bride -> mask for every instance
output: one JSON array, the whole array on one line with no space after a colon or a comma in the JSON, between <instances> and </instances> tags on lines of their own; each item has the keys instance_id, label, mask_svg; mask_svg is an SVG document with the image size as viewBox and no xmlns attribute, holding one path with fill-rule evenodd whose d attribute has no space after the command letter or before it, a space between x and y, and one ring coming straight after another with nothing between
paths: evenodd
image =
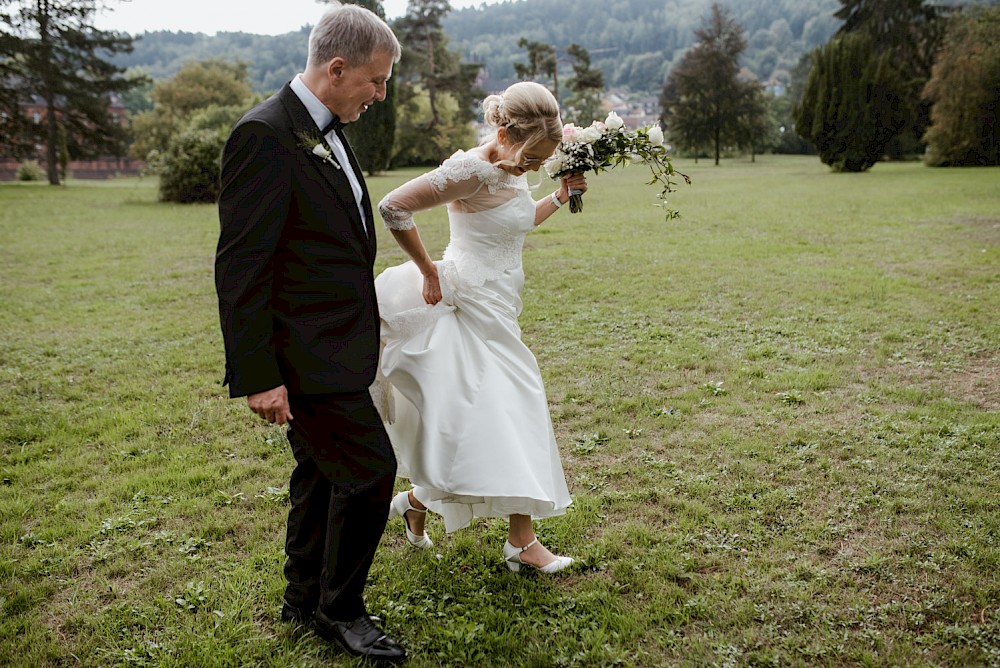
<instances>
[{"instance_id":1,"label":"bride","mask_svg":"<svg viewBox=\"0 0 1000 668\"><path fill-rule=\"evenodd\" d=\"M535 202L528 187L526 172L537 171L563 138L557 101L543 85L523 81L483 101L484 118L496 135L473 150L457 152L438 168L390 192L378 206L386 226L412 261L385 270L375 281L383 330L380 375L372 389L397 453L400 474L415 486L393 498L389 517L402 516L409 542L419 548L433 546L423 527L427 508L443 516L448 533L467 526L473 517L509 518L509 534L502 552L511 571L524 565L550 574L568 567L573 559L554 555L535 538L532 519L562 515L571 502L554 436L542 379L535 358L522 341L518 321L524 277L521 254L524 237L568 201L570 188L586 191L584 175L564 176L557 191ZM413 213L447 204L451 239L441 261L432 261L413 222Z\"/></svg>"}]
</instances>

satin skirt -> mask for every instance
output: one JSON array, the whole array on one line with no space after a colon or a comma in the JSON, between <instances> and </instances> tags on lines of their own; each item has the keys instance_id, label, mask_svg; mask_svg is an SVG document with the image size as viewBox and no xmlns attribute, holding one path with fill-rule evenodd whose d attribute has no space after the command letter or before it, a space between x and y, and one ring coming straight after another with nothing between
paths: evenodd
<instances>
[{"instance_id":1,"label":"satin skirt","mask_svg":"<svg viewBox=\"0 0 1000 668\"><path fill-rule=\"evenodd\" d=\"M506 518L513 514L544 518L563 514L571 501L557 447L540 370L531 351L523 344L517 318L521 309L520 291L525 280L520 266L475 286L462 281L454 264L447 260L438 263L444 300L431 308L421 297L422 276L412 262L387 269L375 280L382 322L382 347L378 379L372 391L384 420L398 460L398 475L410 479L417 498L434 512L443 516L448 533L467 526L474 517Z\"/></svg>"}]
</instances>

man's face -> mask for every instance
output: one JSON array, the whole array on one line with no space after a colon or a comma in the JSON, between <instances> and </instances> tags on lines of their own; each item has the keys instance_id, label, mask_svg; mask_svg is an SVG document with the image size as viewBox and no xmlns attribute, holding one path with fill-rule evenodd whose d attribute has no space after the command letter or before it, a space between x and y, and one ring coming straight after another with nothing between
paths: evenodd
<instances>
[{"instance_id":1,"label":"man's face","mask_svg":"<svg viewBox=\"0 0 1000 668\"><path fill-rule=\"evenodd\" d=\"M355 121L371 105L386 98L386 84L392 73L393 57L387 53L376 53L371 62L358 66L351 66L338 57L333 60L328 68L332 90L332 97L327 106L345 123Z\"/></svg>"}]
</instances>

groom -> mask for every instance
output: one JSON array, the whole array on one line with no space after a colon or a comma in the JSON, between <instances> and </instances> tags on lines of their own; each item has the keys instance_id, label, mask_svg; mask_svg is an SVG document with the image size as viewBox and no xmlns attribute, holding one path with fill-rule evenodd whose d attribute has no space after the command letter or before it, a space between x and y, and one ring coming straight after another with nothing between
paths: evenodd
<instances>
[{"instance_id":1,"label":"groom","mask_svg":"<svg viewBox=\"0 0 1000 668\"><path fill-rule=\"evenodd\" d=\"M310 623L319 635L338 644L351 655L386 662L403 662L406 652L374 624L364 604L363 588L386 522L396 467L391 445L367 389L374 379L378 352L379 322L373 278L376 243L371 203L360 168L340 126L357 119L371 104L384 99L393 64L400 59L400 45L389 27L373 13L358 6L333 4L311 31L307 68L274 96L248 112L234 127L223 151L219 208L221 227L215 269L226 360L226 380L232 397L246 396L249 409L272 424L289 424L288 437L296 463L289 486L291 504L287 529L283 621Z\"/></svg>"}]
</instances>

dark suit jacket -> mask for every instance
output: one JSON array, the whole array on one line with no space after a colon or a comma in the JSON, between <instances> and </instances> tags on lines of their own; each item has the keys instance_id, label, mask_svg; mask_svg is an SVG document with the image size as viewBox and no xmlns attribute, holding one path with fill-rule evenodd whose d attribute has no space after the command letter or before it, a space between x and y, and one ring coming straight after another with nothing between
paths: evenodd
<instances>
[{"instance_id":1,"label":"dark suit jacket","mask_svg":"<svg viewBox=\"0 0 1000 668\"><path fill-rule=\"evenodd\" d=\"M290 393L307 394L362 391L373 381L378 354L379 320L374 286L373 266L376 250L372 209L361 171L344 135L340 134L364 191L363 205L367 214L368 233L364 229L347 175L310 152L297 135L304 132L318 139L321 132L288 84L280 92L247 113L232 129L223 152L219 206L221 229L215 265L216 283L226 355L226 382L233 398L285 385Z\"/></svg>"}]
</instances>

